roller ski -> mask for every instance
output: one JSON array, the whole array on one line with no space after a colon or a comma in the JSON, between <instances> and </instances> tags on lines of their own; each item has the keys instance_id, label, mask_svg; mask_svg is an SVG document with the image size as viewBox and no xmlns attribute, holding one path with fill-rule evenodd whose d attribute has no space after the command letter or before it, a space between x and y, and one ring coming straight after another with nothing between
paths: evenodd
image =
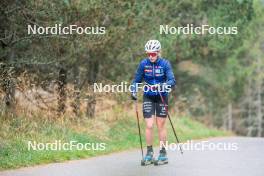
<instances>
[{"instance_id":1,"label":"roller ski","mask_svg":"<svg viewBox=\"0 0 264 176\"><path fill-rule=\"evenodd\" d=\"M145 166L148 165L153 164L154 160L153 155L153 151L148 151L146 155L141 162L141 166Z\"/></svg>"},{"instance_id":2,"label":"roller ski","mask_svg":"<svg viewBox=\"0 0 264 176\"><path fill-rule=\"evenodd\" d=\"M155 167L156 166L161 165L168 164L168 158L166 152L167 151L162 151L161 149L160 154L156 160L154 162Z\"/></svg>"}]
</instances>

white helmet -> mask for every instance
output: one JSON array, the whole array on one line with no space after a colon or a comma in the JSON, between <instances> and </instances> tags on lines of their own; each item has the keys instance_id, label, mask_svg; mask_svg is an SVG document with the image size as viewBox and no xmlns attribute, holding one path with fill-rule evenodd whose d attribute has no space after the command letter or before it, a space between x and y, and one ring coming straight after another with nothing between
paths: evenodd
<instances>
[{"instance_id":1,"label":"white helmet","mask_svg":"<svg viewBox=\"0 0 264 176\"><path fill-rule=\"evenodd\" d=\"M160 51L161 47L161 45L159 41L157 40L149 40L145 45L145 51L148 52L155 52Z\"/></svg>"}]
</instances>

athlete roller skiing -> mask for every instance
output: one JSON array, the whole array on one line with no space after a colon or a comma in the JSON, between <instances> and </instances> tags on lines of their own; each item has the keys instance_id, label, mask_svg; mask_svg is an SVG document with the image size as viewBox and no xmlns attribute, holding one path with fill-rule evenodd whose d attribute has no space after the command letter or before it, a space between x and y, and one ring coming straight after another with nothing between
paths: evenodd
<instances>
[{"instance_id":1,"label":"athlete roller skiing","mask_svg":"<svg viewBox=\"0 0 264 176\"><path fill-rule=\"evenodd\" d=\"M134 79L132 83L133 87L131 92L131 96L133 100L137 101L137 92L139 91L139 87L140 83L144 80L145 84L143 91L144 91L143 100L143 114L146 126L145 137L146 135L147 152L142 161L140 165L146 165L154 163L155 165L164 164L168 164L168 159L166 150L164 145L160 145L160 149L158 157L154 159L153 142L153 126L155 122L156 122L160 144L165 144L167 139L166 128L165 124L168 113L168 97L169 91L176 83L176 81L169 61L161 57L161 43L157 40L149 40L145 45L145 51L148 57L143 59L140 63L136 71ZM140 133L140 126L139 131Z\"/></svg>"}]
</instances>

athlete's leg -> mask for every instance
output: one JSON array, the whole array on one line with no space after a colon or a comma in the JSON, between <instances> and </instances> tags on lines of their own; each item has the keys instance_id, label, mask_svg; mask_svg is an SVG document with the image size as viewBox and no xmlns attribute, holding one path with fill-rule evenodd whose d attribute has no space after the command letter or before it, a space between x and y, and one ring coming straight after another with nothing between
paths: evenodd
<instances>
[{"instance_id":1,"label":"athlete's leg","mask_svg":"<svg viewBox=\"0 0 264 176\"><path fill-rule=\"evenodd\" d=\"M166 131L166 118L162 117L157 117L157 124L159 137L160 143L160 150L159 155L155 161L154 160L154 165L165 164L169 163L168 162L168 159L166 149L166 140L167 136Z\"/></svg>"},{"instance_id":2,"label":"athlete's leg","mask_svg":"<svg viewBox=\"0 0 264 176\"><path fill-rule=\"evenodd\" d=\"M149 98L145 96L143 98L143 113L145 121L146 127L145 136L146 134L147 151L146 155L144 158L143 165L149 164L153 163L153 146L152 148L153 142L153 130L155 109L155 105L153 101Z\"/></svg>"},{"instance_id":3,"label":"athlete's leg","mask_svg":"<svg viewBox=\"0 0 264 176\"><path fill-rule=\"evenodd\" d=\"M163 143L165 146L167 138L166 123L166 118L162 117L157 117L157 121L155 122L157 122L158 132L160 144Z\"/></svg>"},{"instance_id":4,"label":"athlete's leg","mask_svg":"<svg viewBox=\"0 0 264 176\"><path fill-rule=\"evenodd\" d=\"M145 134L146 136L147 150L146 155L143 160L142 163L142 165L145 165L152 164L154 160L153 156L154 154L152 145L153 143L153 129L154 119L153 115L147 118L145 118L146 128Z\"/></svg>"},{"instance_id":5,"label":"athlete's leg","mask_svg":"<svg viewBox=\"0 0 264 176\"><path fill-rule=\"evenodd\" d=\"M145 117L146 127L146 132L145 130L146 140L147 146L152 146L153 142L153 130L154 118L155 120L154 115L150 116L152 117L146 118Z\"/></svg>"},{"instance_id":6,"label":"athlete's leg","mask_svg":"<svg viewBox=\"0 0 264 176\"><path fill-rule=\"evenodd\" d=\"M152 99L144 95L143 98L143 113L145 121L146 127L145 136L146 134L146 140L147 146L152 147L153 141L153 130L154 120L155 108L155 104Z\"/></svg>"},{"instance_id":7,"label":"athlete's leg","mask_svg":"<svg viewBox=\"0 0 264 176\"><path fill-rule=\"evenodd\" d=\"M168 99L167 97L163 97L165 105L163 103L161 99L157 102L155 106L156 106L157 125L158 129L159 138L160 144L162 144L162 142L165 146L167 138L166 123L167 112L168 104ZM163 146L159 146L161 147Z\"/></svg>"}]
</instances>

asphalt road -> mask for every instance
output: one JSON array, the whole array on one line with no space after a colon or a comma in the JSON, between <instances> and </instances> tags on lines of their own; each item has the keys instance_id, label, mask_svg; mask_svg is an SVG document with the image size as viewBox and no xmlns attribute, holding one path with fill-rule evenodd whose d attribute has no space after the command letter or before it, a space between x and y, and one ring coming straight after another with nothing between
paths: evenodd
<instances>
[{"instance_id":1,"label":"asphalt road","mask_svg":"<svg viewBox=\"0 0 264 176\"><path fill-rule=\"evenodd\" d=\"M203 141L210 141L210 145L215 146L221 143L222 146L233 145L233 150L226 151L220 150L222 151L210 150L207 146L206 150L185 150L183 156L177 151L168 151L169 160L169 164L160 166L155 166L151 165L142 167L140 164L141 155L139 150L128 151L102 156L88 159L71 161L68 162L51 164L8 171L0 172L0 176L131 176L136 176L149 175L154 176L159 175L163 176L167 175L180 176L264 176L264 138L227 137L229 138L217 138L208 140L196 141L196 143L200 143Z\"/></svg>"}]
</instances>

